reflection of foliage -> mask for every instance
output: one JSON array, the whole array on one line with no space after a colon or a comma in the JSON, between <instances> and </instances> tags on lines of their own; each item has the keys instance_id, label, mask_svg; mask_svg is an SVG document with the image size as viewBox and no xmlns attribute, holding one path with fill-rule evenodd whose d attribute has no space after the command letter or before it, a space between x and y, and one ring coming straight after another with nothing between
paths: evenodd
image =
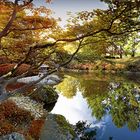
<instances>
[{"instance_id":1,"label":"reflection of foliage","mask_svg":"<svg viewBox=\"0 0 140 140\"><path fill-rule=\"evenodd\" d=\"M139 98L140 94L138 86L133 84L134 83L121 83L119 87L116 89L115 90L113 89L109 92L110 106L110 113L112 117L114 124L118 127L122 127L127 124L128 128L132 131L136 131L139 125L140 113Z\"/></svg>"},{"instance_id":2,"label":"reflection of foliage","mask_svg":"<svg viewBox=\"0 0 140 140\"><path fill-rule=\"evenodd\" d=\"M96 95L100 94L104 94L104 90L105 92L108 86L108 83L104 81L100 81L88 80L84 80L84 79L80 81L80 90L83 91L84 91L84 95L90 95L92 94Z\"/></svg>"},{"instance_id":3,"label":"reflection of foliage","mask_svg":"<svg viewBox=\"0 0 140 140\"><path fill-rule=\"evenodd\" d=\"M57 86L57 89L63 93L61 94L68 98L71 98L76 95L77 87L77 80L73 77L68 76L68 77L64 79L64 81Z\"/></svg>"},{"instance_id":4,"label":"reflection of foliage","mask_svg":"<svg viewBox=\"0 0 140 140\"><path fill-rule=\"evenodd\" d=\"M80 88L79 88L82 92L83 90L83 95L87 100L89 105L92 110L92 114L98 119L101 119L104 114L105 114L105 110L103 105L100 104L100 102L104 100L104 96L105 96L107 92L108 82L104 81L100 81L86 80L82 80L80 83Z\"/></svg>"},{"instance_id":5,"label":"reflection of foliage","mask_svg":"<svg viewBox=\"0 0 140 140\"><path fill-rule=\"evenodd\" d=\"M84 77L80 76L76 77L76 78L69 76L60 84L59 83L58 89L63 92L62 94L67 97L73 97L76 93L77 89L81 92L83 96L87 101L88 104L92 111L92 115L96 117L99 121L105 114L109 113L112 117L112 120L116 126L120 128L126 125L128 126L128 127L131 131L135 131L137 130L139 126L140 116L140 103L139 105L140 99L140 92L139 85L136 84L132 82L128 82L121 79L123 82L112 82L111 83L109 79L103 80L105 79L98 78L98 80L91 78L87 74L87 78L85 75ZM119 80L118 79L115 81L120 81Z\"/></svg>"},{"instance_id":6,"label":"reflection of foliage","mask_svg":"<svg viewBox=\"0 0 140 140\"><path fill-rule=\"evenodd\" d=\"M96 129L93 129L89 127L91 126L87 124L86 121L81 121L77 122L75 127L75 131L80 138L82 140L91 140L89 139L95 140L96 138L95 139L96 135Z\"/></svg>"},{"instance_id":7,"label":"reflection of foliage","mask_svg":"<svg viewBox=\"0 0 140 140\"><path fill-rule=\"evenodd\" d=\"M111 86L109 93L103 96L99 96L95 99L93 100L89 98L89 96L88 95L87 100L90 106L93 110L93 114L97 119L101 119L107 112L112 115L112 119L115 125L119 128L120 128L127 124L128 128L132 131L136 131L139 125L139 121L140 117L139 118L140 113L139 102L139 90L137 86L132 83L113 83L115 84L113 88ZM115 88L115 85L119 85L118 87L116 86Z\"/></svg>"},{"instance_id":8,"label":"reflection of foliage","mask_svg":"<svg viewBox=\"0 0 140 140\"><path fill-rule=\"evenodd\" d=\"M85 88L83 89L85 90L80 90L83 92L83 96L86 98L90 108L92 109L92 115L94 115L99 120L107 113L111 114L112 118L113 121L116 126L120 128L127 124L128 128L132 131L136 131L139 125L140 116L139 118L140 112L140 107L139 103L140 93L139 87L133 83L114 83L110 83L111 86L108 87L108 82L102 81L98 81L94 82L94 81L88 83L88 81L85 81L82 85L81 89ZM109 89L110 87L110 91L108 91ZM114 84L113 86L111 85Z\"/></svg>"}]
</instances>

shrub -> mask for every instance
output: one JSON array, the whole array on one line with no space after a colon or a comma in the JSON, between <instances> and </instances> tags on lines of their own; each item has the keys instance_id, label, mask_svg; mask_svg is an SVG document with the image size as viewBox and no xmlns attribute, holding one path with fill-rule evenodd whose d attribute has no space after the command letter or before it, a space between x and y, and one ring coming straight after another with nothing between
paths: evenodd
<instances>
[{"instance_id":1,"label":"shrub","mask_svg":"<svg viewBox=\"0 0 140 140\"><path fill-rule=\"evenodd\" d=\"M26 84L24 83L13 83L8 85L7 84L6 90L11 91L22 87Z\"/></svg>"},{"instance_id":2,"label":"shrub","mask_svg":"<svg viewBox=\"0 0 140 140\"><path fill-rule=\"evenodd\" d=\"M29 135L31 135L32 138L34 138L34 140L38 140L41 132L41 130L44 124L45 120L43 119L39 119L41 120L34 120L32 121L28 131Z\"/></svg>"},{"instance_id":3,"label":"shrub","mask_svg":"<svg viewBox=\"0 0 140 140\"><path fill-rule=\"evenodd\" d=\"M9 134L15 131L15 127L7 121L2 122L4 123L0 123L0 136L4 135Z\"/></svg>"},{"instance_id":4,"label":"shrub","mask_svg":"<svg viewBox=\"0 0 140 140\"><path fill-rule=\"evenodd\" d=\"M13 123L17 123L20 124L24 122L25 123L27 123L33 119L33 115L32 117L30 112L20 108L13 102L9 100L4 102L0 105L0 112L4 115L5 119L6 119Z\"/></svg>"},{"instance_id":5,"label":"shrub","mask_svg":"<svg viewBox=\"0 0 140 140\"><path fill-rule=\"evenodd\" d=\"M25 130L26 129L22 127L28 125L29 125L30 122L34 119L30 112L20 108L12 101L8 100L0 104L0 136L3 135L9 134L13 132L24 132Z\"/></svg>"},{"instance_id":6,"label":"shrub","mask_svg":"<svg viewBox=\"0 0 140 140\"><path fill-rule=\"evenodd\" d=\"M8 64L1 64L0 67L0 76L6 74L12 70L14 68L16 64L10 64L6 63ZM15 73L15 75L20 75L28 71L30 67L30 65L24 64L22 64L22 65L18 67Z\"/></svg>"}]
</instances>

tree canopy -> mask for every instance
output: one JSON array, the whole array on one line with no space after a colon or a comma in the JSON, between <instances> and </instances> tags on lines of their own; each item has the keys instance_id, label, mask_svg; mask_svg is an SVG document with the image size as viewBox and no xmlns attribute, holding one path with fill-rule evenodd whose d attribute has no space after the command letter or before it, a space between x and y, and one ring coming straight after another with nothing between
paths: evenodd
<instances>
[{"instance_id":1,"label":"tree canopy","mask_svg":"<svg viewBox=\"0 0 140 140\"><path fill-rule=\"evenodd\" d=\"M1 19L0 28L0 55L10 59L11 63L16 63L16 65L11 72L10 75L14 79L9 79L9 75L3 75L0 79L0 83L9 83L17 80L18 78L26 76L31 70L36 69L43 63L49 63L52 67L51 71L46 75L43 76L42 79L51 73L57 71L61 67L67 65L75 56L78 52L85 55L89 52L92 57L97 56L104 56L108 53L113 55L118 53L122 58L122 54L124 50L124 45L130 44L135 35L139 39L140 21L139 17L140 13L140 1L138 0L118 1L120 0L101 0L109 5L106 10L98 9L91 11L84 11L77 13L74 15L69 14L69 18L68 23L65 29L58 25L59 20L51 17L51 10L43 6L37 7L33 4L34 0L0 0L0 21ZM31 66L30 70L22 75L15 77L14 73L17 68L23 63L30 64ZM69 52L64 46L69 46L69 42L74 48L73 54ZM138 45L139 41L138 41L131 46ZM115 53L111 53L112 47ZM134 50L132 50L132 56L134 56ZM51 0L46 0L47 3L51 2ZM30 85L37 83L38 81L35 82ZM7 94L5 90L6 96Z\"/></svg>"}]
</instances>

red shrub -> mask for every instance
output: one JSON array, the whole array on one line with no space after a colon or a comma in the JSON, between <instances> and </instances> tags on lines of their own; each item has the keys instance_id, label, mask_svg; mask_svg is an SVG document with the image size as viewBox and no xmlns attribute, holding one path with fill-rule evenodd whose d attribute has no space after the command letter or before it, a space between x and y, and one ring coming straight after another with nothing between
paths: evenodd
<instances>
[{"instance_id":1,"label":"red shrub","mask_svg":"<svg viewBox=\"0 0 140 140\"><path fill-rule=\"evenodd\" d=\"M17 123L20 124L24 122L25 123L31 122L30 121L34 118L32 117L30 112L20 108L13 102L8 100L8 101L3 102L0 106L0 113L2 113L4 115L5 119L6 119L13 123Z\"/></svg>"},{"instance_id":2,"label":"red shrub","mask_svg":"<svg viewBox=\"0 0 140 140\"><path fill-rule=\"evenodd\" d=\"M4 122L5 118L5 117L1 112L0 114L0 124Z\"/></svg>"},{"instance_id":3,"label":"red shrub","mask_svg":"<svg viewBox=\"0 0 140 140\"><path fill-rule=\"evenodd\" d=\"M6 90L11 91L22 87L26 84L24 83L15 83L7 85Z\"/></svg>"},{"instance_id":4,"label":"red shrub","mask_svg":"<svg viewBox=\"0 0 140 140\"><path fill-rule=\"evenodd\" d=\"M41 120L34 120L32 121L28 131L29 135L33 136L31 137L34 138L34 140L38 140L40 135L40 133L45 121L44 119L39 119Z\"/></svg>"},{"instance_id":5,"label":"red shrub","mask_svg":"<svg viewBox=\"0 0 140 140\"><path fill-rule=\"evenodd\" d=\"M0 124L0 136L4 135L9 134L15 131L15 127L13 125L6 121L4 121L4 122Z\"/></svg>"},{"instance_id":6,"label":"red shrub","mask_svg":"<svg viewBox=\"0 0 140 140\"><path fill-rule=\"evenodd\" d=\"M0 75L2 75L6 74L12 70L16 64L1 64L0 67ZM20 66L19 67L16 71L16 75L20 75L28 71L30 67L30 65L24 64L23 64Z\"/></svg>"}]
</instances>

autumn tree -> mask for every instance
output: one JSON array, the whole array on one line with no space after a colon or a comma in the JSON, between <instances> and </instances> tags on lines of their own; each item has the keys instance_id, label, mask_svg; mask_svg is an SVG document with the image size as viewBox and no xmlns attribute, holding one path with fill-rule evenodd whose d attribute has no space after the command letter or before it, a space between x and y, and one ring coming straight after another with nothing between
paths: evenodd
<instances>
[{"instance_id":1,"label":"autumn tree","mask_svg":"<svg viewBox=\"0 0 140 140\"><path fill-rule=\"evenodd\" d=\"M75 17L73 21L69 23L66 29L62 31L56 36L52 36L53 32L49 29L55 28L56 30L60 30L56 25L56 20L55 20L49 16L50 12L51 11L44 7L36 8L33 4L33 0L14 0L16 1L1 0L0 3L3 6L0 6L0 10L4 12L5 16L0 24L1 28L0 36L1 44L1 51L5 56L8 51L9 53L7 56L11 53L15 52L18 54L16 60L20 60L11 72L10 74L4 75L0 78L0 83L1 99L4 100L18 92L19 93L26 89L30 86L37 83L50 74L56 71L61 67L67 65L73 58L81 48L83 46L87 43L93 43L94 39L90 39L93 37L99 37L103 38L105 33L107 37L114 36L125 35L134 32L138 32L140 29L139 21L140 3L138 0L130 1L106 0L105 1L110 7L106 10L100 10L98 9L91 12L85 11L80 13ZM62 42L68 42L66 43L76 42L76 47L74 52L69 56L67 60L55 62L53 62L53 69L46 74L38 80L26 86L16 90L9 93L5 88L9 83L16 82L18 78L24 77L34 68L38 68L38 66L50 58L55 57L54 53L58 54L57 53L55 48L60 47ZM14 73L17 68L24 63L30 63L31 67L28 72L14 78ZM8 38L12 43L12 47L9 45L8 47ZM48 41L51 37L52 41ZM101 43L99 39L99 47ZM23 56L20 55L22 52ZM6 53L3 51L5 49ZM15 43L16 38L17 42ZM41 16L43 12L43 16Z\"/></svg>"}]
</instances>

